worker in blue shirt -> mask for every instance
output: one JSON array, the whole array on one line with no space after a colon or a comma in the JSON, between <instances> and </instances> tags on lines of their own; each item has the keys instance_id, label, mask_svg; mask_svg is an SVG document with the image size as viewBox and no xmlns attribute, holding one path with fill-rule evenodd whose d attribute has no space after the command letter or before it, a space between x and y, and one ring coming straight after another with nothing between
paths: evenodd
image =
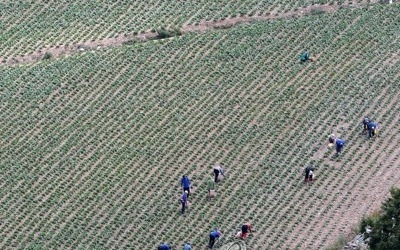
<instances>
[{"instance_id":1,"label":"worker in blue shirt","mask_svg":"<svg viewBox=\"0 0 400 250\"><path fill-rule=\"evenodd\" d=\"M345 144L345 140L341 139L336 139L336 150L338 155L341 153L342 149L343 148Z\"/></svg>"},{"instance_id":2,"label":"worker in blue shirt","mask_svg":"<svg viewBox=\"0 0 400 250\"><path fill-rule=\"evenodd\" d=\"M190 180L187 175L183 175L182 179L181 180L181 187L182 187L184 192L187 191L187 196L189 199L190 191L190 187L191 185Z\"/></svg>"},{"instance_id":3,"label":"worker in blue shirt","mask_svg":"<svg viewBox=\"0 0 400 250\"><path fill-rule=\"evenodd\" d=\"M378 128L378 124L376 122L370 121L367 125L368 128L369 138L371 138L376 135L377 130Z\"/></svg>"},{"instance_id":4,"label":"worker in blue shirt","mask_svg":"<svg viewBox=\"0 0 400 250\"><path fill-rule=\"evenodd\" d=\"M184 246L183 250L192 250L192 246L191 246L190 242L187 242Z\"/></svg>"},{"instance_id":5,"label":"worker in blue shirt","mask_svg":"<svg viewBox=\"0 0 400 250\"><path fill-rule=\"evenodd\" d=\"M213 230L210 234L209 247L211 250L215 243L215 240L219 238L222 234L222 232L218 230L214 230L214 232Z\"/></svg>"},{"instance_id":6,"label":"worker in blue shirt","mask_svg":"<svg viewBox=\"0 0 400 250\"><path fill-rule=\"evenodd\" d=\"M364 130L363 131L364 134L367 133L368 129L368 122L369 124L372 120L368 117L365 117L362 122Z\"/></svg>"},{"instance_id":7,"label":"worker in blue shirt","mask_svg":"<svg viewBox=\"0 0 400 250\"><path fill-rule=\"evenodd\" d=\"M162 243L158 246L158 250L171 250L171 247L166 243Z\"/></svg>"}]
</instances>

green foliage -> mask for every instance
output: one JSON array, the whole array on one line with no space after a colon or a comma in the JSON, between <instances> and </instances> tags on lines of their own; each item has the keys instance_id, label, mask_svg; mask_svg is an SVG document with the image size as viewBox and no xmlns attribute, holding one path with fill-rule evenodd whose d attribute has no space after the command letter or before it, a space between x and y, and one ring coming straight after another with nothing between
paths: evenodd
<instances>
[{"instance_id":1,"label":"green foliage","mask_svg":"<svg viewBox=\"0 0 400 250\"><path fill-rule=\"evenodd\" d=\"M156 30L157 34L157 38L159 39L163 39L171 37L179 36L183 34L182 33L179 28L174 27L172 28L166 28L163 26L157 29Z\"/></svg>"},{"instance_id":2,"label":"green foliage","mask_svg":"<svg viewBox=\"0 0 400 250\"><path fill-rule=\"evenodd\" d=\"M45 60L51 59L53 56L51 52L47 51L47 53L46 51L42 59Z\"/></svg>"},{"instance_id":3,"label":"green foliage","mask_svg":"<svg viewBox=\"0 0 400 250\"><path fill-rule=\"evenodd\" d=\"M382 212L376 215L364 218L361 223L361 227L365 229L366 228L370 227L371 231L369 244L372 250L387 250L400 249L400 189L392 187L390 190L391 197L386 200L382 205Z\"/></svg>"},{"instance_id":4,"label":"green foliage","mask_svg":"<svg viewBox=\"0 0 400 250\"><path fill-rule=\"evenodd\" d=\"M312 9L311 11L311 15L321 15L325 13L326 12L322 9Z\"/></svg>"},{"instance_id":5,"label":"green foliage","mask_svg":"<svg viewBox=\"0 0 400 250\"><path fill-rule=\"evenodd\" d=\"M381 182L382 168L387 176L398 174L398 133L388 132L398 130L397 118L400 107L398 69L398 44L386 45L397 38L398 9L379 7L364 11L357 9L322 15L317 18L311 16L240 25L231 29L185 35L171 39L98 50L19 67L0 67L0 111L1 216L0 249L25 249L34 243L44 249L151 249L163 240L177 247L189 239L198 250L206 245L209 230L218 227L226 231L224 237L228 243L244 221L249 220L257 229L253 237L246 239L247 249L320 249L341 234L346 234L347 217L359 211L369 190ZM359 132L359 117L374 110L386 129L374 142L366 140ZM330 159L334 152L324 148L328 132L342 126L350 142L339 162ZM206 189L201 184L212 172L212 165L222 161L227 170L227 179L217 184L218 196L210 202L206 201ZM194 188L189 211L186 216L179 215L180 176L188 172ZM315 183L304 185L299 168L311 160L318 166ZM298 52L307 47L322 59L306 65L298 65ZM99 24L100 34L108 34L113 27ZM84 16L96 14L98 4ZM385 185L395 182L396 178L387 178ZM20 5L41 1L18 1ZM96 29L85 35L96 37ZM86 26L77 27L82 35ZM170 1L155 1L166 6ZM122 24L125 16L118 16ZM112 5L118 9L121 3ZM65 36L71 33L65 28Z\"/></svg>"}]
</instances>

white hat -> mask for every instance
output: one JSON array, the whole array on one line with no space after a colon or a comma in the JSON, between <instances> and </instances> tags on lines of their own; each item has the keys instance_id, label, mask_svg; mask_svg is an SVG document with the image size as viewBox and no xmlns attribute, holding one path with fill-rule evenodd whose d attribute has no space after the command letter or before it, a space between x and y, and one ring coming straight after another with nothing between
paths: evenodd
<instances>
[{"instance_id":1,"label":"white hat","mask_svg":"<svg viewBox=\"0 0 400 250\"><path fill-rule=\"evenodd\" d=\"M188 193L188 191L186 190L183 192Z\"/></svg>"}]
</instances>

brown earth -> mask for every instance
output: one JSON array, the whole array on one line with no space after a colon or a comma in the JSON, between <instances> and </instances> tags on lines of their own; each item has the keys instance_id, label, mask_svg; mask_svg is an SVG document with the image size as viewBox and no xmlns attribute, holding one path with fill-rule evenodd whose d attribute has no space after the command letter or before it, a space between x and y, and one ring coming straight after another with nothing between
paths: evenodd
<instances>
[{"instance_id":1,"label":"brown earth","mask_svg":"<svg viewBox=\"0 0 400 250\"><path fill-rule=\"evenodd\" d=\"M76 43L71 45L57 46L48 45L48 46L23 56L18 56L5 60L0 57L0 65L7 65L28 64L37 62L43 59L46 53L50 53L52 58L57 58L85 52L117 47L118 47L126 43L144 42L157 39L157 34L151 30L145 32L137 35L128 35L128 36L121 34L115 37ZM304 8L299 8L298 10L281 13L276 13L274 12L267 14L255 16L250 16L230 17L226 19L218 21L206 21L202 22L197 25L183 25L180 30L182 34L189 33L231 28L240 24L286 18L297 18L306 15L329 13L337 11L344 8L355 8L369 5L378 2L374 0L368 3L364 0L363 2L355 3L347 3L340 5L315 5Z\"/></svg>"}]
</instances>

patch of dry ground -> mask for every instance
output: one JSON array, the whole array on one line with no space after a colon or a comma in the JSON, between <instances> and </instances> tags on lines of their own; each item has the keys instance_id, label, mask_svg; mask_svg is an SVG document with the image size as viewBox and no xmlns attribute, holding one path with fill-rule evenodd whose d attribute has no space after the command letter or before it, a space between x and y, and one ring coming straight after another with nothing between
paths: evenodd
<instances>
[{"instance_id":1,"label":"patch of dry ground","mask_svg":"<svg viewBox=\"0 0 400 250\"><path fill-rule=\"evenodd\" d=\"M107 38L100 40L94 40L81 43L77 43L69 45L59 46L54 46L50 45L44 48L23 56L15 56L8 59L0 58L0 65L10 65L34 63L43 59L47 52L51 57L56 58L71 55L88 51L92 51L109 48L118 47L126 43L144 42L157 39L157 34L152 30L147 30L149 31L136 35L125 35L121 34L112 38ZM375 0L369 3L363 2L351 4L347 3L340 5L331 5L327 4L323 5L316 5L300 8L295 11L290 11L282 13L277 13L273 12L268 14L255 16L248 16L232 17L218 21L206 21L202 22L197 25L184 25L181 29L182 34L196 32L203 32L211 30L227 29L243 23L248 23L260 21L266 21L275 19L290 18L295 18L307 15L326 13L331 13L344 8L355 8L378 2Z\"/></svg>"}]
</instances>

